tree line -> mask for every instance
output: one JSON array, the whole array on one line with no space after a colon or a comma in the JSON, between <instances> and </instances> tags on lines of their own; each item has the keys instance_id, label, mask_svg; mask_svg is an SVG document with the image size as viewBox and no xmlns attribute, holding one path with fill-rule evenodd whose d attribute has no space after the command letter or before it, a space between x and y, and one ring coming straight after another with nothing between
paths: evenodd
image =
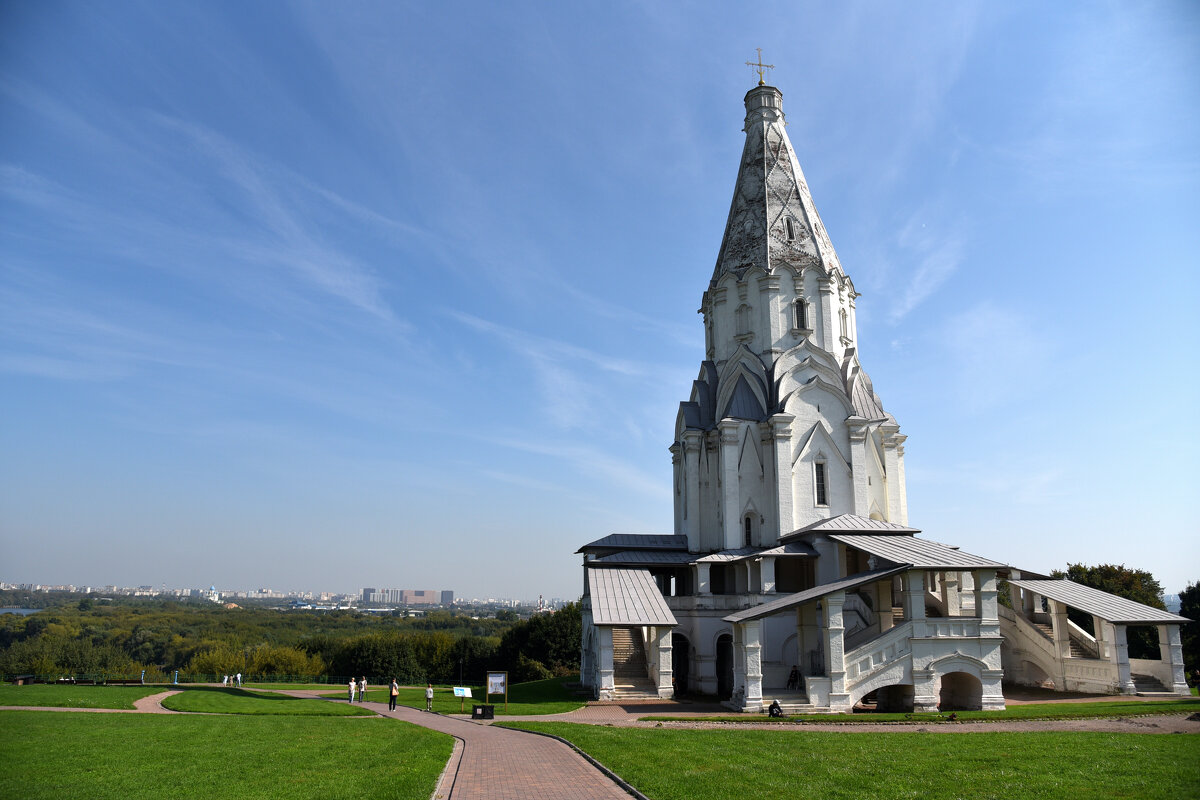
<instances>
[{"instance_id":1,"label":"tree line","mask_svg":"<svg viewBox=\"0 0 1200 800\"><path fill-rule=\"evenodd\" d=\"M167 680L178 670L185 680L239 673L249 677L330 680L358 674L417 683L481 682L486 670L507 670L513 682L578 672L581 620L579 603L523 620L514 613L478 619L456 611L437 610L416 618L369 615L347 610L325 612L255 608L226 608L207 604L136 598L120 598L106 602L75 596L29 616L0 615L0 674L30 674L49 677L86 675L135 676L146 670L147 680Z\"/></svg>"}]
</instances>

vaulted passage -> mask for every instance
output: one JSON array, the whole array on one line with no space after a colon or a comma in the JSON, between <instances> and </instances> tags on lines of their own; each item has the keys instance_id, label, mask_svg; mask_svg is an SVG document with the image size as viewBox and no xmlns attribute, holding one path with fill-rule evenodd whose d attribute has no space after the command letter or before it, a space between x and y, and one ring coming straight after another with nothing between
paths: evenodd
<instances>
[{"instance_id":1,"label":"vaulted passage","mask_svg":"<svg viewBox=\"0 0 1200 800\"><path fill-rule=\"evenodd\" d=\"M965 672L953 672L942 676L939 697L939 711L968 710L982 710L982 684L978 678Z\"/></svg>"}]
</instances>

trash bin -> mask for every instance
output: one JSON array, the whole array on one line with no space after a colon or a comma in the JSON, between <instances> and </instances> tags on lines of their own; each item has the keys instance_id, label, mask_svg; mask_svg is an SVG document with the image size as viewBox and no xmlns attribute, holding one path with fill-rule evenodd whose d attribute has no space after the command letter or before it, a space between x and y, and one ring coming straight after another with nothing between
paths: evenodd
<instances>
[{"instance_id":1,"label":"trash bin","mask_svg":"<svg viewBox=\"0 0 1200 800\"><path fill-rule=\"evenodd\" d=\"M473 705L472 715L472 719L484 719L489 720L494 719L494 705Z\"/></svg>"}]
</instances>

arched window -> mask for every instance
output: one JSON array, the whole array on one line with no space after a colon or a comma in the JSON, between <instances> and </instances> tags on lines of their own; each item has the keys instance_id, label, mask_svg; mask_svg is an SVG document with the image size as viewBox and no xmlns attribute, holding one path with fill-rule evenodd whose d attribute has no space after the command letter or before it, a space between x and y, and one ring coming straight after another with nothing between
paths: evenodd
<instances>
[{"instance_id":1,"label":"arched window","mask_svg":"<svg viewBox=\"0 0 1200 800\"><path fill-rule=\"evenodd\" d=\"M752 546L752 519L750 515L747 515L744 520L744 545L748 547Z\"/></svg>"},{"instance_id":2,"label":"arched window","mask_svg":"<svg viewBox=\"0 0 1200 800\"><path fill-rule=\"evenodd\" d=\"M798 298L794 304L794 326L800 329L808 329L808 303L802 298Z\"/></svg>"},{"instance_id":3,"label":"arched window","mask_svg":"<svg viewBox=\"0 0 1200 800\"><path fill-rule=\"evenodd\" d=\"M795 233L792 219L789 217L785 217L786 237L788 241L793 241L795 238Z\"/></svg>"}]
</instances>

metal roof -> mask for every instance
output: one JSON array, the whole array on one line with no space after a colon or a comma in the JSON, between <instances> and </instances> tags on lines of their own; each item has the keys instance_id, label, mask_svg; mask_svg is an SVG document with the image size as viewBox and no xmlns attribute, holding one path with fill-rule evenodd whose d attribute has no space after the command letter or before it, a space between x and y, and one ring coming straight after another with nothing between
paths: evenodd
<instances>
[{"instance_id":1,"label":"metal roof","mask_svg":"<svg viewBox=\"0 0 1200 800\"><path fill-rule=\"evenodd\" d=\"M761 552L761 548L749 547L725 550L700 557L695 559L696 563L716 563L737 561L752 556L756 556Z\"/></svg>"},{"instance_id":2,"label":"metal roof","mask_svg":"<svg viewBox=\"0 0 1200 800\"><path fill-rule=\"evenodd\" d=\"M917 534L921 530L881 520L876 520L852 514L842 514L830 518L819 520L790 533L780 538L787 538L815 532L826 532L848 534L856 533L906 535Z\"/></svg>"},{"instance_id":3,"label":"metal roof","mask_svg":"<svg viewBox=\"0 0 1200 800\"><path fill-rule=\"evenodd\" d=\"M1003 568L1007 565L977 556L931 541L908 536L880 535L830 535L830 539L856 548L896 564L905 564L922 569L947 569Z\"/></svg>"},{"instance_id":4,"label":"metal roof","mask_svg":"<svg viewBox=\"0 0 1200 800\"><path fill-rule=\"evenodd\" d=\"M587 571L594 625L636 625L675 626L677 622L649 572L643 569L589 568Z\"/></svg>"},{"instance_id":5,"label":"metal roof","mask_svg":"<svg viewBox=\"0 0 1200 800\"><path fill-rule=\"evenodd\" d=\"M687 550L687 537L683 535L645 534L611 534L581 547L576 553L582 553L591 549L639 550Z\"/></svg>"},{"instance_id":6,"label":"metal roof","mask_svg":"<svg viewBox=\"0 0 1200 800\"><path fill-rule=\"evenodd\" d=\"M761 551L758 556L790 556L817 557L817 552L811 546L805 543L797 542L780 545Z\"/></svg>"},{"instance_id":7,"label":"metal roof","mask_svg":"<svg viewBox=\"0 0 1200 800\"><path fill-rule=\"evenodd\" d=\"M874 570L845 578L780 598L722 618L727 622L738 623L766 617L794 607L818 600L835 592L853 589L903 572L908 568L901 566Z\"/></svg>"},{"instance_id":8,"label":"metal roof","mask_svg":"<svg viewBox=\"0 0 1200 800\"><path fill-rule=\"evenodd\" d=\"M1111 623L1124 624L1156 624L1189 622L1187 618L1065 579L1051 580L1009 579L1009 583L1101 618Z\"/></svg>"},{"instance_id":9,"label":"metal roof","mask_svg":"<svg viewBox=\"0 0 1200 800\"><path fill-rule=\"evenodd\" d=\"M613 564L642 564L665 565L686 565L691 563L695 560L695 556L685 551L652 551L626 550L595 558L586 563L590 566Z\"/></svg>"}]
</instances>

